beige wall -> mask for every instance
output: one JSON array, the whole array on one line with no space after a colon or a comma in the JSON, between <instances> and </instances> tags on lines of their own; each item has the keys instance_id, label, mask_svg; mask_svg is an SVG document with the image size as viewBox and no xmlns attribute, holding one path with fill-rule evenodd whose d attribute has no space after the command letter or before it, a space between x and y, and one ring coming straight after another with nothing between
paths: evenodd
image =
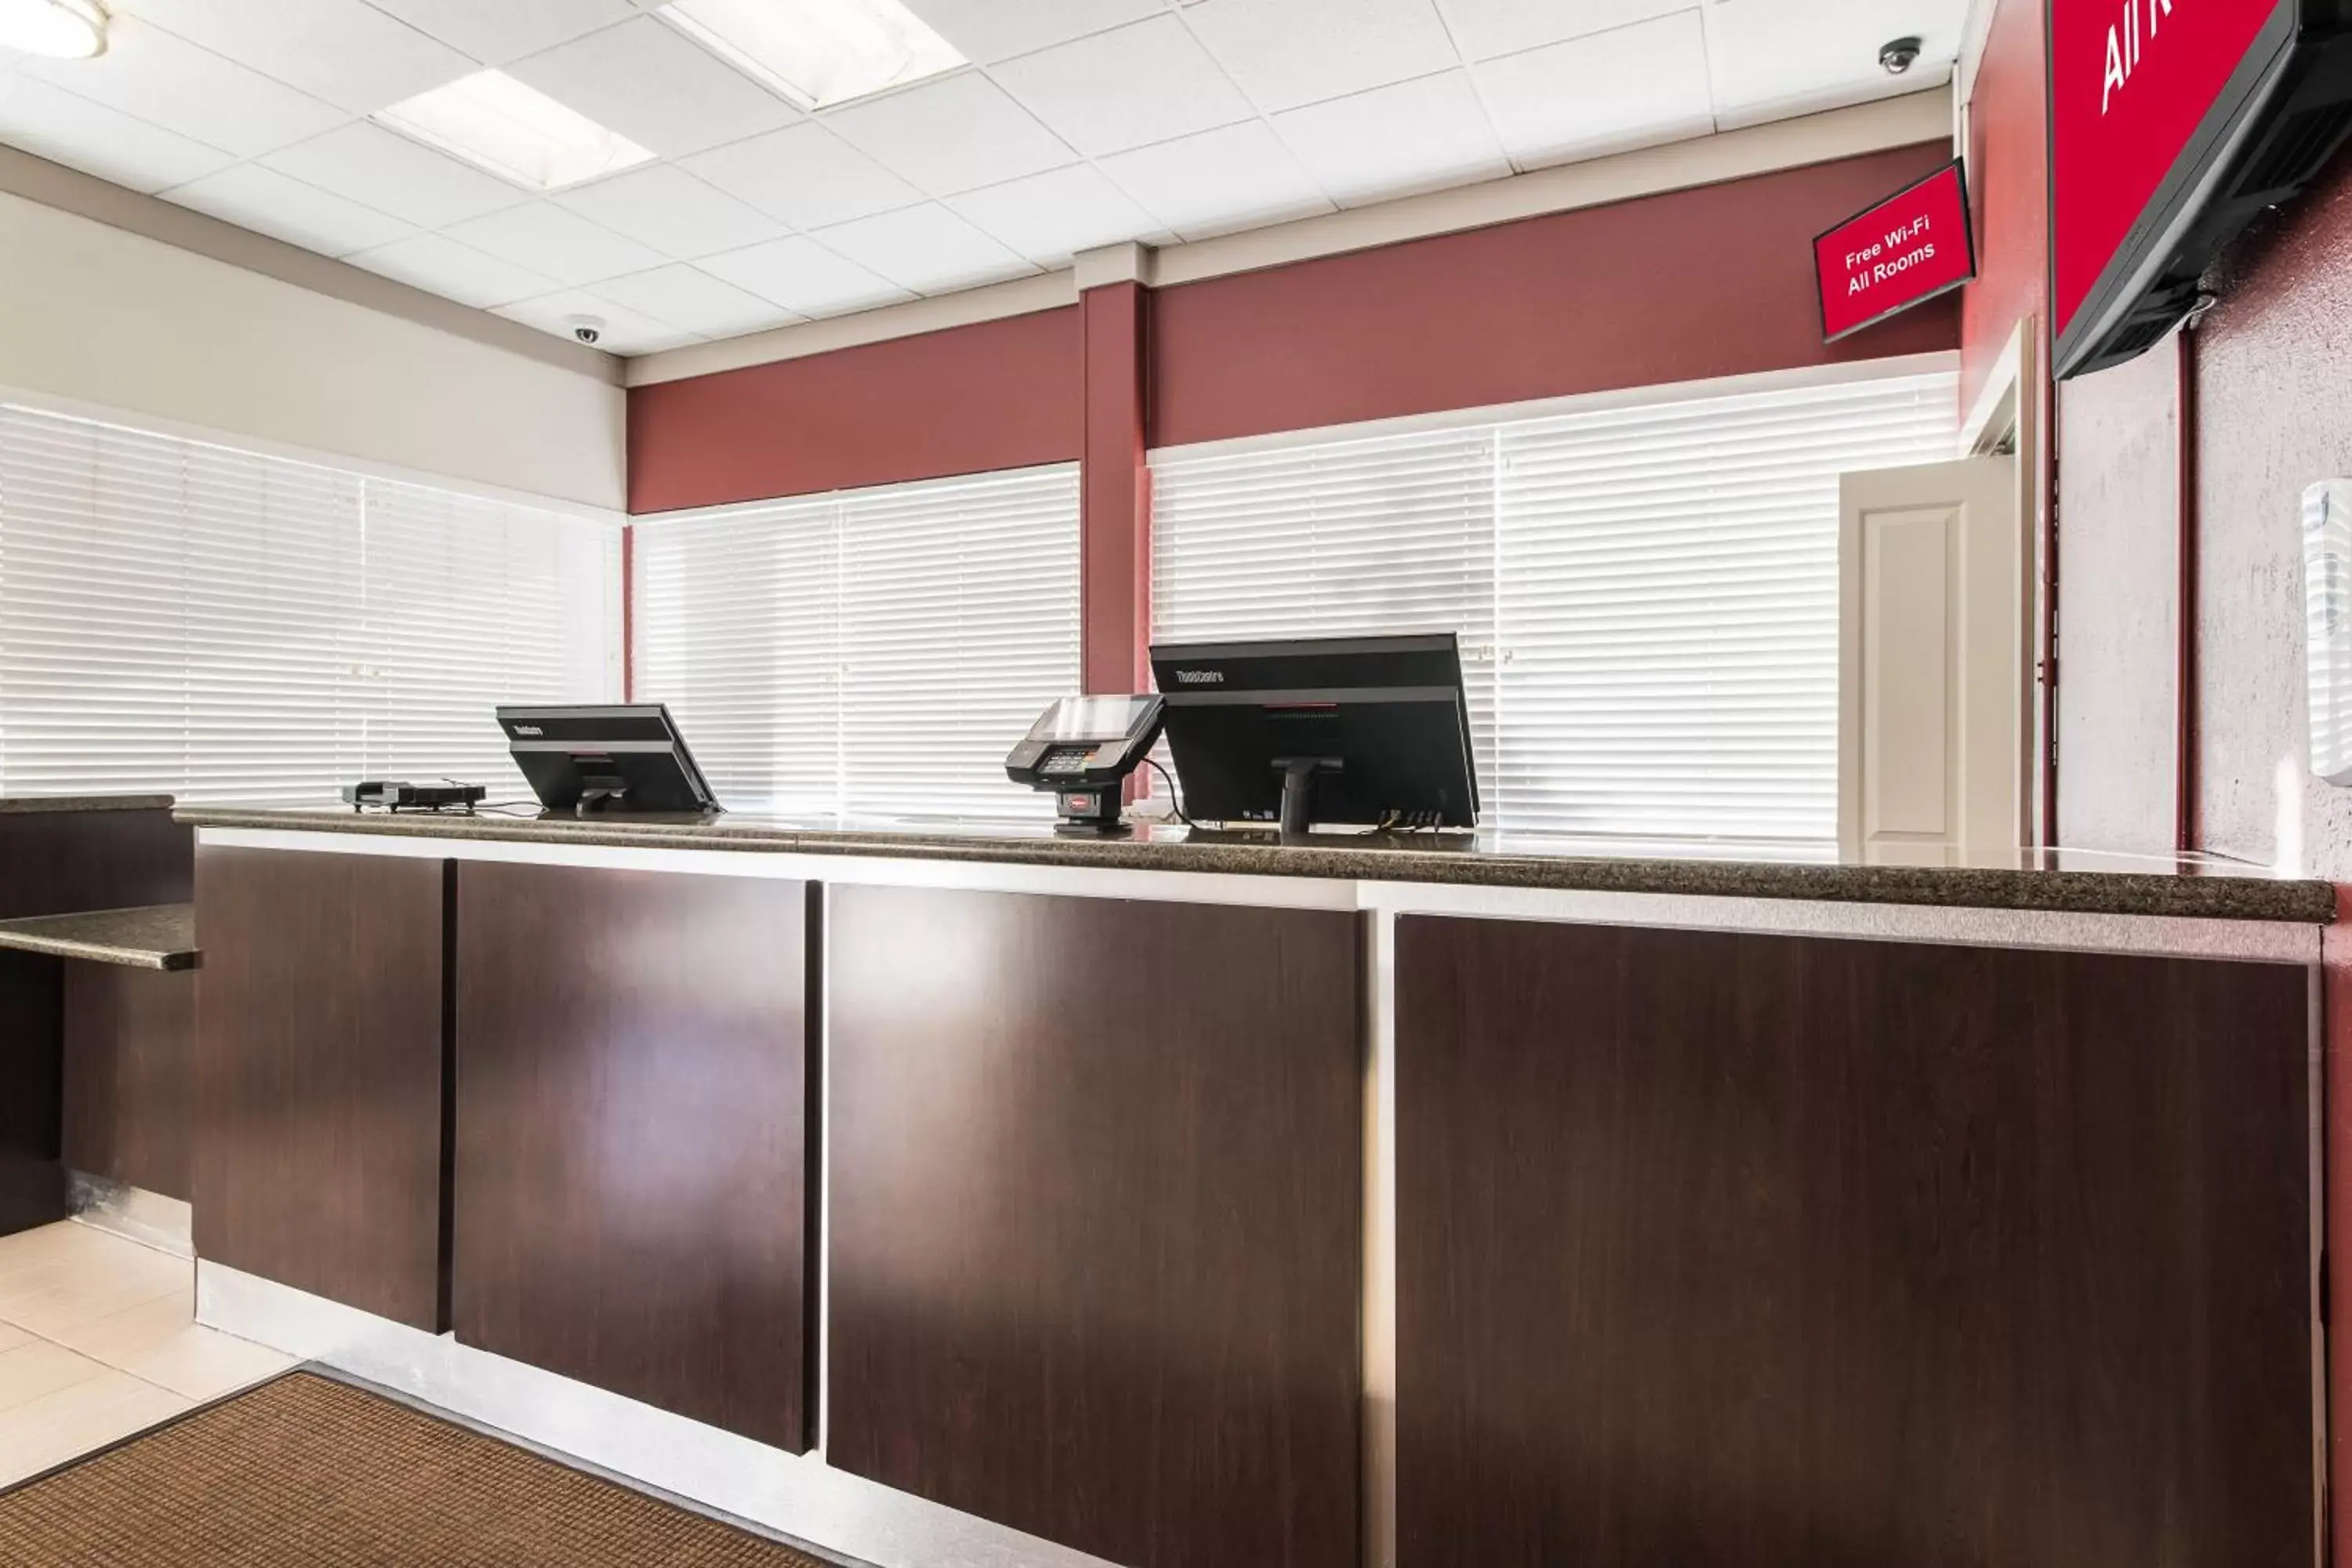
<instances>
[{"instance_id":1,"label":"beige wall","mask_svg":"<svg viewBox=\"0 0 2352 1568\"><path fill-rule=\"evenodd\" d=\"M261 443L618 510L625 507L625 392L609 381L354 303L14 195L0 193L0 393L25 394Z\"/></svg>"}]
</instances>

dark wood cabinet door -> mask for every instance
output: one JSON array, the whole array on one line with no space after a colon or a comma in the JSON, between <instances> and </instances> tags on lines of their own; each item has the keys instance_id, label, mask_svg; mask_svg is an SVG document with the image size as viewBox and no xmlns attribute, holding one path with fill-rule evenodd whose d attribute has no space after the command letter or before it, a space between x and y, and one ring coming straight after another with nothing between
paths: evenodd
<instances>
[{"instance_id":1,"label":"dark wood cabinet door","mask_svg":"<svg viewBox=\"0 0 2352 1568\"><path fill-rule=\"evenodd\" d=\"M1411 917L1398 928L1400 1560L1417 1568L2147 1568L2299 1567L2315 1560L2308 974L2289 966Z\"/></svg>"},{"instance_id":2,"label":"dark wood cabinet door","mask_svg":"<svg viewBox=\"0 0 2352 1568\"><path fill-rule=\"evenodd\" d=\"M163 972L88 962L64 964L64 1157L68 1168L186 1201L191 1194L191 1062L194 1052L196 976L193 972Z\"/></svg>"},{"instance_id":3,"label":"dark wood cabinet door","mask_svg":"<svg viewBox=\"0 0 2352 1568\"><path fill-rule=\"evenodd\" d=\"M193 1193L195 1248L201 1257L431 1331L442 1328L445 863L435 859L206 847L197 853L197 1009Z\"/></svg>"},{"instance_id":4,"label":"dark wood cabinet door","mask_svg":"<svg viewBox=\"0 0 2352 1568\"><path fill-rule=\"evenodd\" d=\"M809 1447L806 1313L814 1295L808 1265L808 885L795 880L465 861L458 868L453 1326L459 1340L796 1452Z\"/></svg>"},{"instance_id":5,"label":"dark wood cabinet door","mask_svg":"<svg viewBox=\"0 0 2352 1568\"><path fill-rule=\"evenodd\" d=\"M829 932L831 1147L828 1461L835 1466L1135 1568L1355 1568L1359 1554L1362 1073L1359 926L1345 913L877 888L835 888Z\"/></svg>"}]
</instances>

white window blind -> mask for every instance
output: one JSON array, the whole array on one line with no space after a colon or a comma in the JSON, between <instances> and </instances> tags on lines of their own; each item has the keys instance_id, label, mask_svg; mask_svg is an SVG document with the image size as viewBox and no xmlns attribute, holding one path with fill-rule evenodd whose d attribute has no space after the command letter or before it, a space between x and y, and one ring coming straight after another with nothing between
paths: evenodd
<instances>
[{"instance_id":1,"label":"white window blind","mask_svg":"<svg viewBox=\"0 0 2352 1568\"><path fill-rule=\"evenodd\" d=\"M1825 840L1835 835L1838 474L1947 458L1952 452L1957 390L1950 374L1929 374L1610 407L1540 419L1236 451L1154 454L1154 637L1181 640L1458 630L1486 823L1517 831Z\"/></svg>"},{"instance_id":2,"label":"white window blind","mask_svg":"<svg viewBox=\"0 0 2352 1568\"><path fill-rule=\"evenodd\" d=\"M501 700L609 700L617 688L618 531L571 517L25 408L0 405L0 795L164 790L190 800L323 801L360 776L459 777L520 793L490 710Z\"/></svg>"},{"instance_id":3,"label":"white window blind","mask_svg":"<svg viewBox=\"0 0 2352 1568\"><path fill-rule=\"evenodd\" d=\"M640 523L635 543L635 638L638 695L668 702L722 800L852 816L1044 816L1051 801L1008 784L1002 767L1006 752L1050 701L1079 685L1078 481L1075 464L888 487Z\"/></svg>"}]
</instances>

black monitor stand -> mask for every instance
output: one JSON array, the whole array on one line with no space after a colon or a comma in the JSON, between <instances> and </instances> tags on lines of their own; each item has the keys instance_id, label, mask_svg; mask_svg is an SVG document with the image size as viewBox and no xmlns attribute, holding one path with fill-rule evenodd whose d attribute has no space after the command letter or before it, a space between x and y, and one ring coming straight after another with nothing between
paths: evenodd
<instances>
[{"instance_id":1,"label":"black monitor stand","mask_svg":"<svg viewBox=\"0 0 2352 1568\"><path fill-rule=\"evenodd\" d=\"M1303 839L1310 832L1316 781L1317 775L1344 772L1344 762L1333 757L1275 758L1273 765L1283 776L1278 834L1283 839Z\"/></svg>"}]
</instances>

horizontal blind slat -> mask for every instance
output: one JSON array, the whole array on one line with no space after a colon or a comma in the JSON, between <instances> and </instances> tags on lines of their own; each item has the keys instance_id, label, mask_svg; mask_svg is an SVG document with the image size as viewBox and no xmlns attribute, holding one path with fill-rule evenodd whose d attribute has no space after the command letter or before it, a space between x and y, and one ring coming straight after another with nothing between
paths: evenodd
<instances>
[{"instance_id":1,"label":"horizontal blind slat","mask_svg":"<svg viewBox=\"0 0 2352 1568\"><path fill-rule=\"evenodd\" d=\"M1456 630L1471 651L1464 676L1488 823L1516 830L1585 832L1661 839L1742 836L1822 840L1834 836L1837 474L1949 458L1957 419L1955 377L1941 374L1666 401L1444 432L1316 441L1238 454L1153 455L1154 637L1208 640Z\"/></svg>"},{"instance_id":2,"label":"horizontal blind slat","mask_svg":"<svg viewBox=\"0 0 2352 1568\"><path fill-rule=\"evenodd\" d=\"M187 799L322 800L357 776L468 777L507 795L522 791L489 710L500 700L610 700L616 679L618 531L548 512L109 424L0 405L0 794L163 789Z\"/></svg>"}]
</instances>

